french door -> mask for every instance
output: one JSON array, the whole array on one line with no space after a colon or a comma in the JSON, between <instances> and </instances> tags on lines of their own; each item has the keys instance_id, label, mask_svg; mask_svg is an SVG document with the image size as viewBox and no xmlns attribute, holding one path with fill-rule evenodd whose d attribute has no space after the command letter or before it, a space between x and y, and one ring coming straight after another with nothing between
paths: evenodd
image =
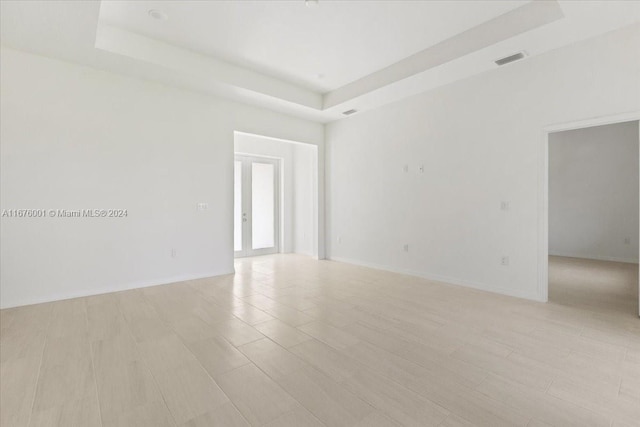
<instances>
[{"instance_id":1,"label":"french door","mask_svg":"<svg viewBox=\"0 0 640 427\"><path fill-rule=\"evenodd\" d=\"M275 159L240 155L236 155L234 165L234 251L236 257L241 257L271 254L279 252L279 197L280 193L279 184L279 161Z\"/></svg>"}]
</instances>

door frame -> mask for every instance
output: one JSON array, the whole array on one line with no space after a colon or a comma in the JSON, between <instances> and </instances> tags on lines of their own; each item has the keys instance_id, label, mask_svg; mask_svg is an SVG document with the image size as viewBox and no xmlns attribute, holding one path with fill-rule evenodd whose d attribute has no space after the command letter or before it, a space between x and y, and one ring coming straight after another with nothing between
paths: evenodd
<instances>
[{"instance_id":1,"label":"door frame","mask_svg":"<svg viewBox=\"0 0 640 427\"><path fill-rule=\"evenodd\" d=\"M242 165L242 200L241 205L243 213L243 223L246 223L242 230L242 243L243 249L239 251L234 251L234 258L266 255L280 252L280 232L281 206L281 179L280 175L281 165L281 159L274 157L240 153L234 153L234 168L236 161L240 161ZM256 249L252 249L252 170L251 165L254 163L273 164L274 170L274 246L270 248ZM236 219L234 214L234 222Z\"/></svg>"},{"instance_id":2,"label":"door frame","mask_svg":"<svg viewBox=\"0 0 640 427\"><path fill-rule=\"evenodd\" d=\"M549 135L558 132L592 127L626 122L640 120L640 110L624 113L597 117L545 126L542 130L540 150L539 183L538 226L538 300L542 302L548 302L548 259L549 255L548 250L548 237L549 205L548 201L549 193ZM640 314L640 295L639 297L639 316ZM640 289L640 279L639 281L639 291Z\"/></svg>"},{"instance_id":3,"label":"door frame","mask_svg":"<svg viewBox=\"0 0 640 427\"><path fill-rule=\"evenodd\" d=\"M325 188L329 183L325 182L325 162L326 151L324 142L310 142L302 140L296 140L263 133L256 133L254 129L241 129L234 130L234 142L236 135L241 134L251 136L298 145L302 145L314 148L315 162L313 191L312 195L313 199L313 244L312 256L316 259L322 260L326 258L329 243L326 238L326 209ZM282 227L280 236L285 228L281 221ZM284 239L281 238L281 250L283 250L282 244ZM236 152L234 143L234 153Z\"/></svg>"}]
</instances>

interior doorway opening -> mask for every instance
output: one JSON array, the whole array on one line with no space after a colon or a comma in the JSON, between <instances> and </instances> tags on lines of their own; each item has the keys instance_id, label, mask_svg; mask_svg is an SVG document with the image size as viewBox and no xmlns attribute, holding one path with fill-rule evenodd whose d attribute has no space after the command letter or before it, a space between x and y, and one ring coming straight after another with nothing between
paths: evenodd
<instances>
[{"instance_id":1,"label":"interior doorway opening","mask_svg":"<svg viewBox=\"0 0 640 427\"><path fill-rule=\"evenodd\" d=\"M618 117L557 127L545 134L546 183L544 190L546 229L544 259L546 276L541 299L600 313L613 312L637 316L640 312L640 283L638 275L640 228L640 174L640 134L638 121Z\"/></svg>"},{"instance_id":2,"label":"interior doorway opening","mask_svg":"<svg viewBox=\"0 0 640 427\"><path fill-rule=\"evenodd\" d=\"M277 253L297 253L317 257L319 244L318 230L318 146L240 132L234 132L234 257L256 256Z\"/></svg>"}]
</instances>

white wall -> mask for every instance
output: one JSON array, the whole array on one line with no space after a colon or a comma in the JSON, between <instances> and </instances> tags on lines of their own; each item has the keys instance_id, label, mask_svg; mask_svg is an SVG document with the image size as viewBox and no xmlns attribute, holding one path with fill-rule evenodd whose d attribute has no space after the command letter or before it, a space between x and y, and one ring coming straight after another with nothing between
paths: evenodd
<instances>
[{"instance_id":1,"label":"white wall","mask_svg":"<svg viewBox=\"0 0 640 427\"><path fill-rule=\"evenodd\" d=\"M316 245L317 229L317 207L315 195L317 191L317 163L316 159L317 155L317 151L315 147L300 145L295 145L293 153L294 157L294 176L293 181L295 194L294 201L294 244L295 252L308 255L317 255Z\"/></svg>"},{"instance_id":2,"label":"white wall","mask_svg":"<svg viewBox=\"0 0 640 427\"><path fill-rule=\"evenodd\" d=\"M60 61L3 48L1 54L1 177L1 209L36 208L55 209L108 208L128 209L129 217L117 219L30 219L2 218L1 249L1 306L6 307L199 277L233 272L233 174L234 130L323 145L323 126L272 112ZM195 211L197 202L208 202L209 211ZM171 257L171 248L176 248L176 258Z\"/></svg>"},{"instance_id":3,"label":"white wall","mask_svg":"<svg viewBox=\"0 0 640 427\"><path fill-rule=\"evenodd\" d=\"M555 255L627 262L638 262L638 223L639 187L638 168L639 144L638 121L553 133L549 137L549 254Z\"/></svg>"},{"instance_id":4,"label":"white wall","mask_svg":"<svg viewBox=\"0 0 640 427\"><path fill-rule=\"evenodd\" d=\"M534 299L544 298L538 287L538 267L547 260L538 259L539 225L542 199L541 172L544 161L543 129L549 125L600 116L640 110L640 44L640 25L628 28L503 67L379 109L353 116L327 126L327 249L331 258L371 265L502 293ZM510 266L501 266L501 256L509 256ZM501 210L501 201L509 202L509 211ZM419 165L425 165L424 174L419 171ZM405 244L409 244L409 252L402 251ZM402 172L405 164L409 167L408 173Z\"/></svg>"},{"instance_id":5,"label":"white wall","mask_svg":"<svg viewBox=\"0 0 640 427\"><path fill-rule=\"evenodd\" d=\"M280 158L281 162L282 201L281 218L281 252L287 253L292 252L310 255L317 255L314 244L314 200L318 200L313 187L316 180L317 147L313 145L290 142L241 133L237 133L235 139L235 152L239 153Z\"/></svg>"}]
</instances>

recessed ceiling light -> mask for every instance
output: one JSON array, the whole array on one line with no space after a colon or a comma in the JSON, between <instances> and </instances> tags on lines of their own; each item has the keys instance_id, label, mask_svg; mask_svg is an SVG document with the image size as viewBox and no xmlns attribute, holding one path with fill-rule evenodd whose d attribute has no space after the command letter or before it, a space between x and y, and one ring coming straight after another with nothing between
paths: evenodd
<instances>
[{"instance_id":1,"label":"recessed ceiling light","mask_svg":"<svg viewBox=\"0 0 640 427\"><path fill-rule=\"evenodd\" d=\"M168 15L160 10L152 9L148 11L148 15L153 18L160 21L167 21L168 19Z\"/></svg>"},{"instance_id":2,"label":"recessed ceiling light","mask_svg":"<svg viewBox=\"0 0 640 427\"><path fill-rule=\"evenodd\" d=\"M314 8L318 6L319 4L319 0L305 0L305 5L310 8Z\"/></svg>"}]
</instances>

